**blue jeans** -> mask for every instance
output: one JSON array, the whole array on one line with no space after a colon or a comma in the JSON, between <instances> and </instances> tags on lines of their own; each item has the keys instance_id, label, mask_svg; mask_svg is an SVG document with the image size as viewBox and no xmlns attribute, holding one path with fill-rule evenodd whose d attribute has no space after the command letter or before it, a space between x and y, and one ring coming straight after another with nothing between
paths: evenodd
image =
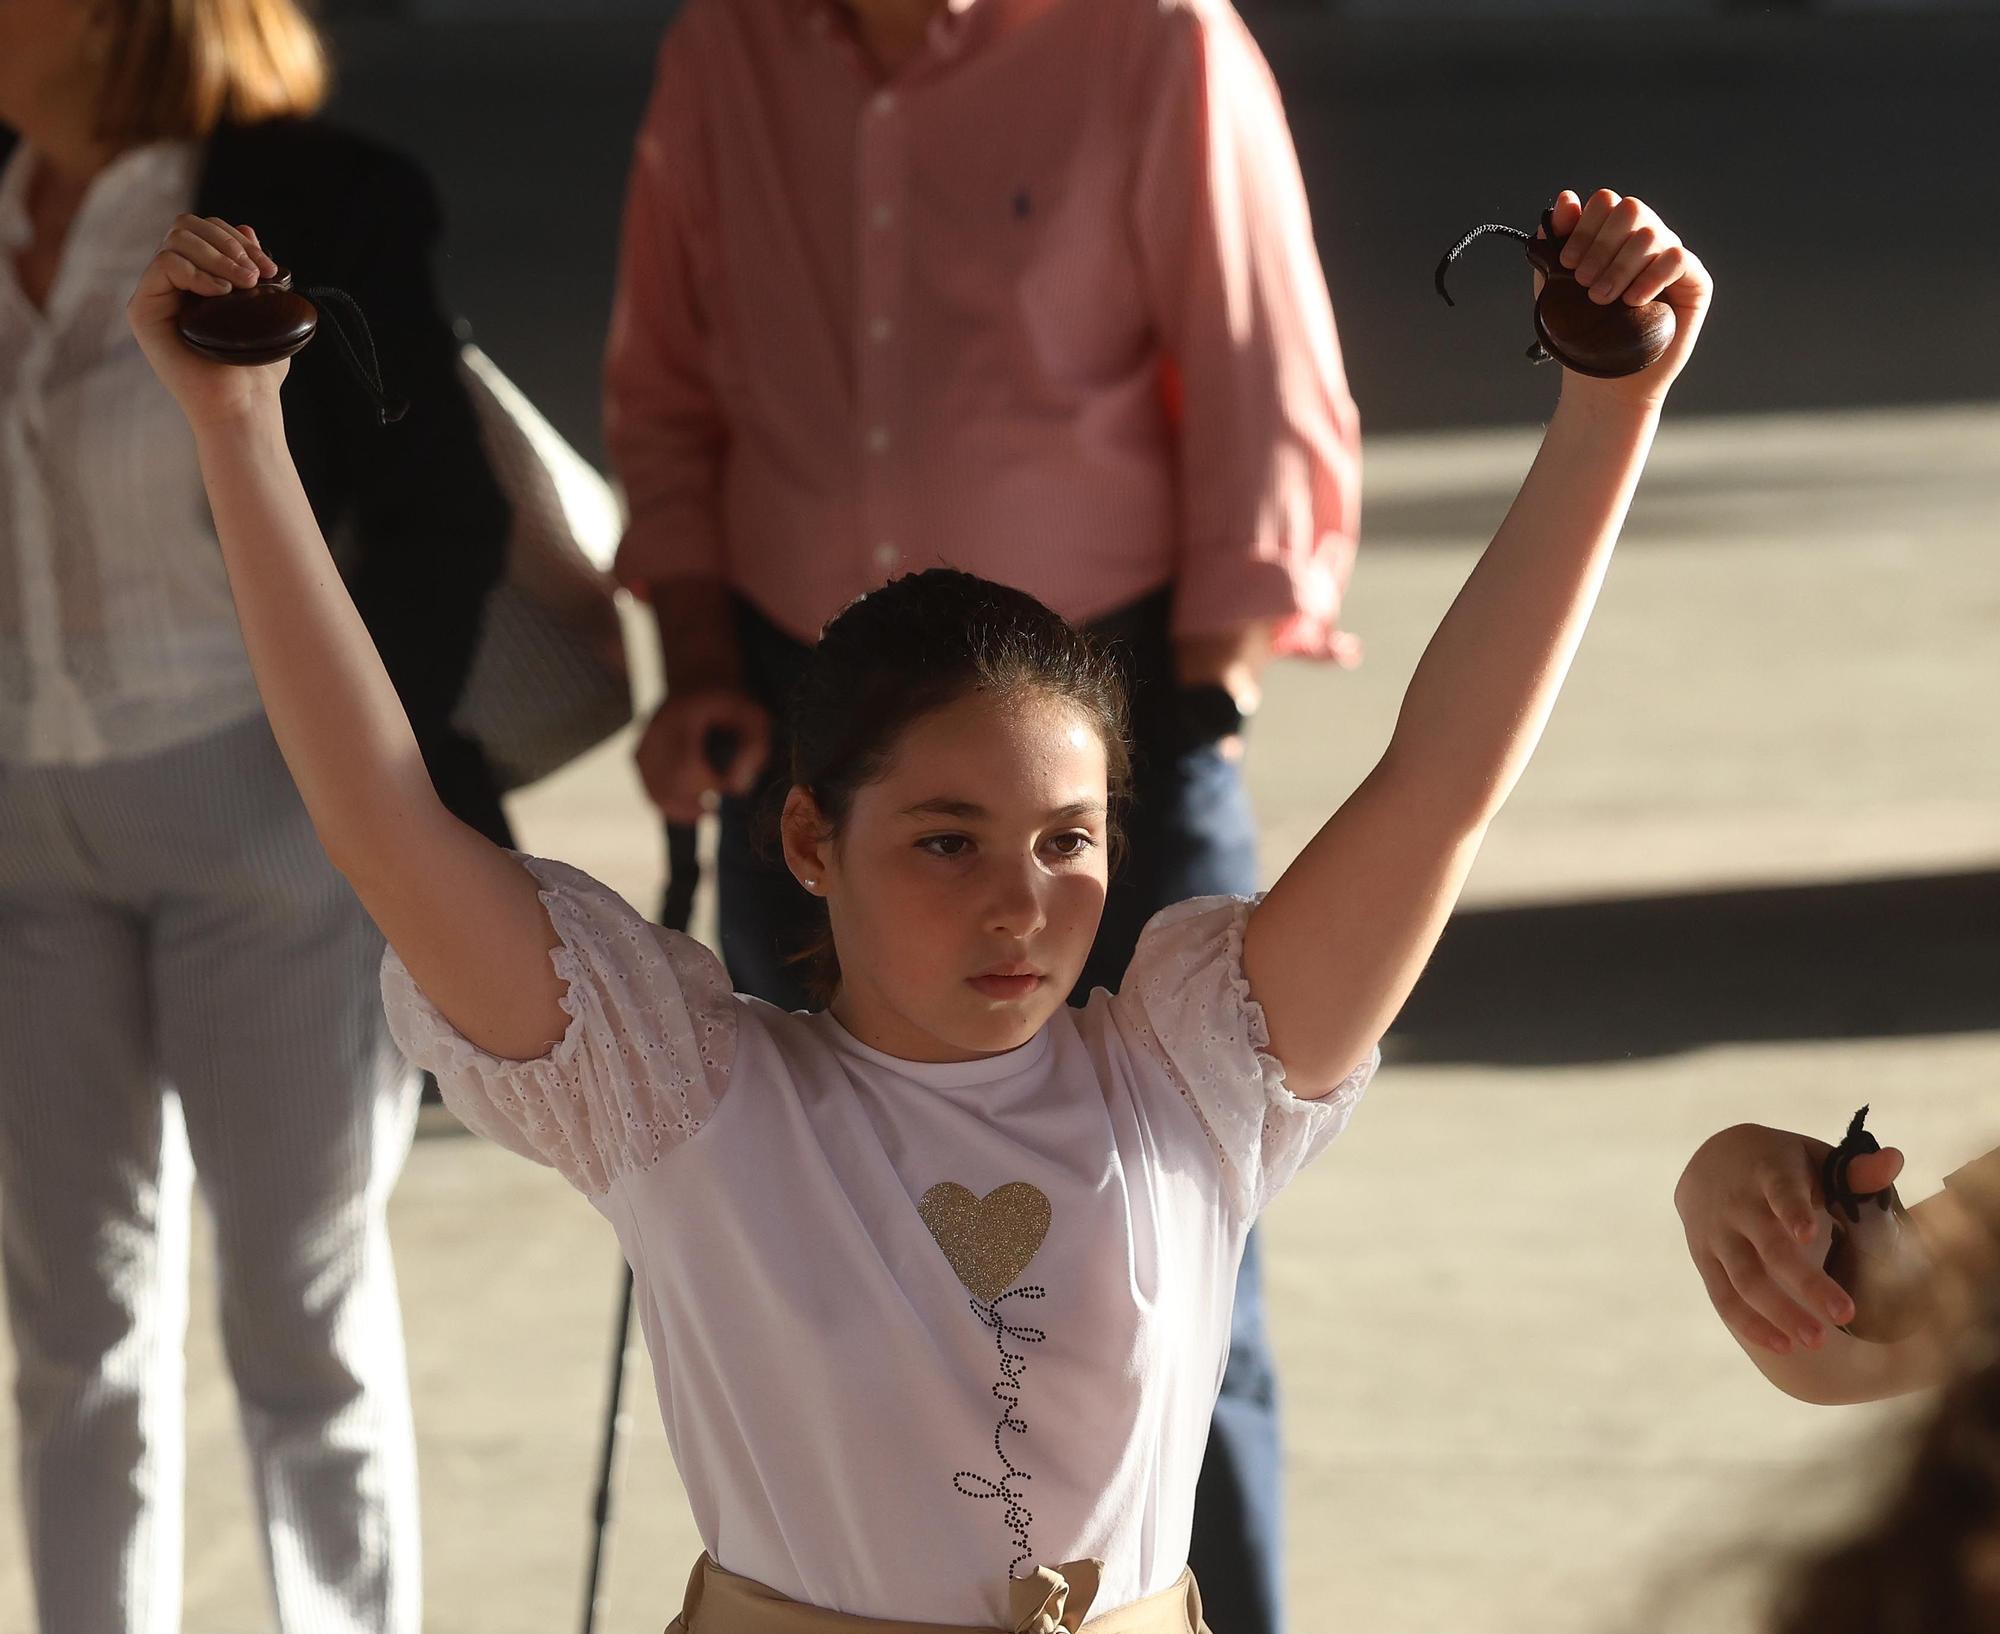
<instances>
[{"instance_id":1,"label":"blue jeans","mask_svg":"<svg viewBox=\"0 0 2000 1634\"><path fill-rule=\"evenodd\" d=\"M1179 746L1172 716L1172 673L1164 594L1150 598L1092 628L1113 640L1126 662L1133 700L1134 772L1124 864L1111 883L1101 927L1072 1003L1098 985L1116 990L1146 922L1160 909L1196 895L1253 893L1258 881L1254 823L1239 770L1215 745ZM1259 1239L1252 1231L1239 1272L1229 1353L1197 1492L1190 1560L1207 1605L1226 1609L1218 1634L1277 1634L1281 1624L1282 1518L1276 1378L1265 1319ZM793 954L812 937L818 908L784 868L776 846L776 814L788 785L789 748L780 712L809 651L741 603L738 624L748 685L777 718L771 766L758 792L722 802L717 868L722 954L735 988L790 1009L813 1008Z\"/></svg>"}]
</instances>

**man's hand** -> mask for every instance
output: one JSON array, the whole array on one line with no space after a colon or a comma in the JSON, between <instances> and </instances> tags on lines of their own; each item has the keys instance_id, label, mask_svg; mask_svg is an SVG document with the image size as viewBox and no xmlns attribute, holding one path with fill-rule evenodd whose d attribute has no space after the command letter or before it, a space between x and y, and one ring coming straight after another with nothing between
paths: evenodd
<instances>
[{"instance_id":1,"label":"man's hand","mask_svg":"<svg viewBox=\"0 0 2000 1634\"><path fill-rule=\"evenodd\" d=\"M754 698L737 689L719 686L670 693L644 731L634 755L646 793L670 823L696 823L714 798L723 793L742 795L753 790L770 754L771 716ZM717 731L733 736L734 751L726 767L710 767L705 748Z\"/></svg>"},{"instance_id":2,"label":"man's hand","mask_svg":"<svg viewBox=\"0 0 2000 1634\"><path fill-rule=\"evenodd\" d=\"M1182 689L1219 684L1230 694L1245 717L1253 714L1261 700L1261 676L1270 659L1271 623L1259 620L1224 631L1177 635L1174 639L1176 682ZM1223 739L1219 746L1226 759L1240 760L1244 751L1244 738L1238 733Z\"/></svg>"}]
</instances>

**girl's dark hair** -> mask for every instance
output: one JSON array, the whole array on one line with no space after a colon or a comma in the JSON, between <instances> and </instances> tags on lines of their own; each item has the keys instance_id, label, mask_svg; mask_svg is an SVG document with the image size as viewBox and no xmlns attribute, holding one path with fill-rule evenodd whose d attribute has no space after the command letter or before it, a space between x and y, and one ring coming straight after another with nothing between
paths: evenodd
<instances>
[{"instance_id":1,"label":"girl's dark hair","mask_svg":"<svg viewBox=\"0 0 2000 1634\"><path fill-rule=\"evenodd\" d=\"M848 605L826 628L790 700L791 782L810 793L824 821L836 835L848 817L855 792L880 776L905 731L924 716L976 692L1002 698L1035 694L1068 704L1086 716L1100 735L1106 752L1113 844L1130 774L1125 681L1114 658L1032 596L961 571L935 568L896 579ZM794 956L808 965L808 987L824 1003L840 980L829 927L822 926L809 946Z\"/></svg>"},{"instance_id":2,"label":"girl's dark hair","mask_svg":"<svg viewBox=\"0 0 2000 1634\"><path fill-rule=\"evenodd\" d=\"M1960 1296L1970 1307L1954 1374L1873 1513L1846 1537L1799 1560L1780 1591L1773 1634L1989 1634L2000 1627L2000 1282L1994 1281L1995 1249L2000 1247L2000 1197L1995 1197L1993 1161L1986 1161L1980 1180L1950 1193L1962 1210L1975 1266Z\"/></svg>"}]
</instances>

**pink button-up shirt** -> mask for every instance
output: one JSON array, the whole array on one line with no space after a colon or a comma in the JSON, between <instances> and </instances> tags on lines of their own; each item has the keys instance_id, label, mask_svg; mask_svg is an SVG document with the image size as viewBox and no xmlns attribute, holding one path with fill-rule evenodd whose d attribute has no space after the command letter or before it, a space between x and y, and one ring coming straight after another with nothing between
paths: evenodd
<instances>
[{"instance_id":1,"label":"pink button-up shirt","mask_svg":"<svg viewBox=\"0 0 2000 1634\"><path fill-rule=\"evenodd\" d=\"M849 600L897 573L945 563L1023 588L1074 621L1088 621L1171 583L1177 634L1217 633L1251 620L1276 620L1278 650L1353 659L1336 617L1354 553L1359 500L1358 431L1294 152L1269 68L1227 0L952 0L912 62L886 82L871 66L837 0L689 0L665 37L632 172L607 371L608 443L632 511L619 575L640 588L686 576L721 578L807 641Z\"/></svg>"}]
</instances>

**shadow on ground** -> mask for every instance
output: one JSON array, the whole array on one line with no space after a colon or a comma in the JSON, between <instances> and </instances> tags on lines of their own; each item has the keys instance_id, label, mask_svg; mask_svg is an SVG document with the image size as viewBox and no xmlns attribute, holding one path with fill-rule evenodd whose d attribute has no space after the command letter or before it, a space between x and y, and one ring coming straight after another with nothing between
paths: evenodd
<instances>
[{"instance_id":1,"label":"shadow on ground","mask_svg":"<svg viewBox=\"0 0 2000 1634\"><path fill-rule=\"evenodd\" d=\"M1662 1056L1716 1044L1815 1039L1938 1035L2000 1028L2000 870L1805 886L1746 889L1461 912L1453 919L1425 976L1392 1034L1388 1053L1403 1061L1534 1066Z\"/></svg>"}]
</instances>

